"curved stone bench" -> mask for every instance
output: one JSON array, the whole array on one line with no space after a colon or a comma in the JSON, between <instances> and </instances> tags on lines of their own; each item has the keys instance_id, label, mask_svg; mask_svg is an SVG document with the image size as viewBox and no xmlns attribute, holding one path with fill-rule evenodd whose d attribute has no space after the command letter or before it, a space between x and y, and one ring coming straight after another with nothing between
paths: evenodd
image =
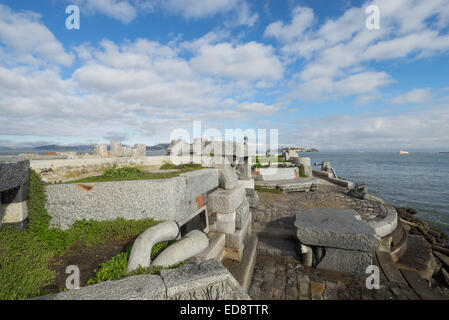
<instances>
[{"instance_id":1,"label":"curved stone bench","mask_svg":"<svg viewBox=\"0 0 449 320\"><path fill-rule=\"evenodd\" d=\"M382 238L388 235L393 232L396 228L398 224L398 215L396 210L392 207L387 206L387 215L383 220L379 221L371 221L367 223L374 229L374 230L378 236Z\"/></svg>"}]
</instances>

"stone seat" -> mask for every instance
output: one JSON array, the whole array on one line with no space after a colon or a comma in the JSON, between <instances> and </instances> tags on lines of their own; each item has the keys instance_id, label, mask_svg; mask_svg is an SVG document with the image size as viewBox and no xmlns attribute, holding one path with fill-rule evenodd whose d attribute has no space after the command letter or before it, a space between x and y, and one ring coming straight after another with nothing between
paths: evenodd
<instances>
[{"instance_id":1,"label":"stone seat","mask_svg":"<svg viewBox=\"0 0 449 320\"><path fill-rule=\"evenodd\" d=\"M296 214L295 219L296 236L301 244L311 247L314 253L314 266L318 268L332 270L342 272L363 274L368 266L373 264L373 256L380 242L380 238L376 233L373 228L363 221L357 212L351 209L314 208Z\"/></svg>"}]
</instances>

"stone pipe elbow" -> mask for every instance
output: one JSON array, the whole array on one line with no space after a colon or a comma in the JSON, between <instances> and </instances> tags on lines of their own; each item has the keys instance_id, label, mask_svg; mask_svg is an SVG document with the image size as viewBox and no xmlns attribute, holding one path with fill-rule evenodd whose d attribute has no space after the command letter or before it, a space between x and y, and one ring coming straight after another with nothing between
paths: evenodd
<instances>
[{"instance_id":1,"label":"stone pipe elbow","mask_svg":"<svg viewBox=\"0 0 449 320\"><path fill-rule=\"evenodd\" d=\"M166 241L173 240L177 238L180 232L180 229L178 223L174 221L166 221L149 228L144 232L136 239L133 245L130 255L127 267L127 274L139 268L139 266L146 268L151 265L151 250L154 245L161 242Z\"/></svg>"},{"instance_id":2,"label":"stone pipe elbow","mask_svg":"<svg viewBox=\"0 0 449 320\"><path fill-rule=\"evenodd\" d=\"M210 240L207 234L202 231L198 230L193 230L180 240L170 246L160 253L156 258L151 265L156 266L168 267L177 264L202 252L209 246Z\"/></svg>"}]
</instances>

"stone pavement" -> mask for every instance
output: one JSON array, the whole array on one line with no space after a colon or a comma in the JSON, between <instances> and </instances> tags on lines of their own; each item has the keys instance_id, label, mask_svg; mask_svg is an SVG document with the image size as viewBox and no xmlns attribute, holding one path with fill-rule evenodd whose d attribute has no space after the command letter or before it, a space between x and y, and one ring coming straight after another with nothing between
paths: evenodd
<instances>
[{"instance_id":1,"label":"stone pavement","mask_svg":"<svg viewBox=\"0 0 449 320\"><path fill-rule=\"evenodd\" d=\"M294 229L294 216L295 212L315 208L330 208L353 209L361 215L362 219L368 222L373 221L383 221L387 215L387 209L382 203L375 201L355 199L345 195L347 188L338 186L319 186L318 190L311 192L301 192L284 194L266 193L259 193L260 200L257 210L254 210L254 225L263 228L266 226L290 229Z\"/></svg>"},{"instance_id":2,"label":"stone pavement","mask_svg":"<svg viewBox=\"0 0 449 320\"><path fill-rule=\"evenodd\" d=\"M347 188L338 186L326 186L320 185L317 191L280 194L264 192L259 194L260 201L257 209L253 210L253 232L259 232L258 255L249 291L250 298L265 300L281 300L285 299L302 300L419 300L420 298L410 286L404 285L381 278L380 289L368 290L364 282L369 275L357 275L305 267L301 264L295 251L297 245L294 224L294 216L296 212L316 208L330 208L353 209L361 215L362 219L368 222L376 222L384 220L388 212L388 208L380 202L368 200L355 199L346 195ZM444 299L449 300L449 289L434 288L434 292Z\"/></svg>"},{"instance_id":3,"label":"stone pavement","mask_svg":"<svg viewBox=\"0 0 449 320\"><path fill-rule=\"evenodd\" d=\"M366 288L365 283L366 278L354 275L303 267L299 261L290 258L259 255L255 266L251 285L248 293L252 299L267 300L419 300L419 298L413 290L409 287L402 286L396 283L384 281L380 283L380 289L376 289L370 290Z\"/></svg>"}]
</instances>

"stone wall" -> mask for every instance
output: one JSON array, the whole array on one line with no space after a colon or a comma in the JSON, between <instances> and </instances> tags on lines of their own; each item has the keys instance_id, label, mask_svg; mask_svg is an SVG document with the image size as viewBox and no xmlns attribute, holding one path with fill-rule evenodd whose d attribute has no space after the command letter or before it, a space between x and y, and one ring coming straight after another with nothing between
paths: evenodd
<instances>
[{"instance_id":1,"label":"stone wall","mask_svg":"<svg viewBox=\"0 0 449 320\"><path fill-rule=\"evenodd\" d=\"M74 159L33 160L30 161L30 167L37 172L43 181L48 182L63 182L80 179L91 176L97 176L102 175L105 170L111 168L115 165L116 167L131 166L139 166L151 169L158 169L163 163L170 162L170 157L166 156L154 156L150 157L132 157L110 158L96 158Z\"/></svg>"},{"instance_id":2,"label":"stone wall","mask_svg":"<svg viewBox=\"0 0 449 320\"><path fill-rule=\"evenodd\" d=\"M175 269L166 270L162 270L160 275L140 275L129 277L115 281L109 281L84 287L77 290L69 290L56 294L47 295L35 298L35 300L175 300L179 299L198 300L251 300L226 268L221 263L214 259L210 259L199 264L188 264Z\"/></svg>"},{"instance_id":3,"label":"stone wall","mask_svg":"<svg viewBox=\"0 0 449 320\"><path fill-rule=\"evenodd\" d=\"M194 216L199 208L204 206L207 202L207 194L218 187L218 169L203 169L182 174L171 179L108 182L77 184L62 184L50 185L46 187L47 200L46 207L52 217L51 224L64 229L69 228L75 221L83 219L92 219L100 221L111 220L121 217L128 219L142 219L151 217L157 220L176 220L181 226Z\"/></svg>"}]
</instances>

